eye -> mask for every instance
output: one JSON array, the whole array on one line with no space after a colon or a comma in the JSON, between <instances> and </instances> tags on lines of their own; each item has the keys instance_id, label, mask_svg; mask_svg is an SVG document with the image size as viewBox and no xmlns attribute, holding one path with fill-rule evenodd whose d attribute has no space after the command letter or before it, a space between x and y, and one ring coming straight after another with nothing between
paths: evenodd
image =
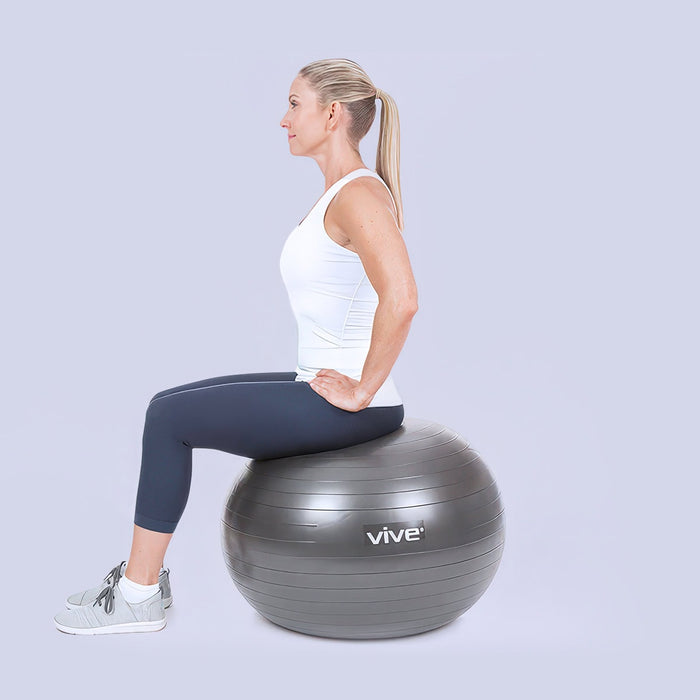
<instances>
[{"instance_id":1,"label":"eye","mask_svg":"<svg viewBox=\"0 0 700 700\"><path fill-rule=\"evenodd\" d=\"M290 103L293 107L297 105L297 103L293 101L290 102Z\"/></svg>"}]
</instances>

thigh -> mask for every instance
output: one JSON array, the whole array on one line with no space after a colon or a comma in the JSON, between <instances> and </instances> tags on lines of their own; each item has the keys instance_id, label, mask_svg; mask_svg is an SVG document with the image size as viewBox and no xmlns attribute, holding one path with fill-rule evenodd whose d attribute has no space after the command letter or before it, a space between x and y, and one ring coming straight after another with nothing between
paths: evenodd
<instances>
[{"instance_id":1,"label":"thigh","mask_svg":"<svg viewBox=\"0 0 700 700\"><path fill-rule=\"evenodd\" d=\"M278 380L223 382L203 387L191 387L166 395L151 403L148 410L151 421L161 421L166 433L193 448L210 448L257 459L268 459L337 449L370 440L397 429L403 420L403 406L367 408L356 412L346 411L333 405L317 393L305 382L282 379Z\"/></svg>"},{"instance_id":2,"label":"thigh","mask_svg":"<svg viewBox=\"0 0 700 700\"><path fill-rule=\"evenodd\" d=\"M200 380L170 388L159 392L152 397L151 402L162 397L186 390L243 382L293 381L296 376L296 371L290 372L267 372L249 373L221 376Z\"/></svg>"},{"instance_id":3,"label":"thigh","mask_svg":"<svg viewBox=\"0 0 700 700\"><path fill-rule=\"evenodd\" d=\"M375 407L353 412L336 407L312 389L307 382L291 382L262 385L242 384L236 387L244 397L245 415L241 422L245 427L247 443L245 455L258 459L270 459L338 449L367 441L396 430L402 423L404 414L403 405L391 407Z\"/></svg>"}]
</instances>

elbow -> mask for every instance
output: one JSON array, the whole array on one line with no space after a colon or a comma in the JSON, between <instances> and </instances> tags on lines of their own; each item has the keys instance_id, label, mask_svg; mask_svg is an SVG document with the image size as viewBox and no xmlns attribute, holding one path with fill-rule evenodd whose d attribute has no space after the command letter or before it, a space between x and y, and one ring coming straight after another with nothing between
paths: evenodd
<instances>
[{"instance_id":1,"label":"elbow","mask_svg":"<svg viewBox=\"0 0 700 700\"><path fill-rule=\"evenodd\" d=\"M395 305L395 313L406 318L410 319L417 313L418 307L417 300L407 300L405 299Z\"/></svg>"},{"instance_id":2,"label":"elbow","mask_svg":"<svg viewBox=\"0 0 700 700\"><path fill-rule=\"evenodd\" d=\"M415 315L418 309L418 304L417 295L413 294L397 294L384 295L379 297L379 304L388 308L395 317L401 317L409 319Z\"/></svg>"},{"instance_id":3,"label":"elbow","mask_svg":"<svg viewBox=\"0 0 700 700\"><path fill-rule=\"evenodd\" d=\"M412 317L417 313L418 309L418 300L417 291L414 286L413 292L405 297L403 306L406 314Z\"/></svg>"},{"instance_id":4,"label":"elbow","mask_svg":"<svg viewBox=\"0 0 700 700\"><path fill-rule=\"evenodd\" d=\"M417 313L418 309L418 291L414 282L410 287L408 293L404 297L404 307L407 314L412 317Z\"/></svg>"},{"instance_id":5,"label":"elbow","mask_svg":"<svg viewBox=\"0 0 700 700\"><path fill-rule=\"evenodd\" d=\"M405 305L403 309L404 314L412 318L416 314L418 310L418 306L417 299L409 304Z\"/></svg>"}]
</instances>

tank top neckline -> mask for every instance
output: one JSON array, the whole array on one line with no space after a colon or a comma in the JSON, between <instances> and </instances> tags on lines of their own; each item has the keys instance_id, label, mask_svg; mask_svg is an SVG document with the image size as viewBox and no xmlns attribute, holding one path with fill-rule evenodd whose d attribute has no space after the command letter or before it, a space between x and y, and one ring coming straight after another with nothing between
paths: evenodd
<instances>
[{"instance_id":1,"label":"tank top neckline","mask_svg":"<svg viewBox=\"0 0 700 700\"><path fill-rule=\"evenodd\" d=\"M354 173L361 171L366 171L372 173L374 176L379 177L376 173L368 168L358 168L349 172L344 176L343 176L335 182L326 190L312 207L304 218L298 223L297 228L302 226L302 225L310 216L329 193L340 183Z\"/></svg>"}]
</instances>

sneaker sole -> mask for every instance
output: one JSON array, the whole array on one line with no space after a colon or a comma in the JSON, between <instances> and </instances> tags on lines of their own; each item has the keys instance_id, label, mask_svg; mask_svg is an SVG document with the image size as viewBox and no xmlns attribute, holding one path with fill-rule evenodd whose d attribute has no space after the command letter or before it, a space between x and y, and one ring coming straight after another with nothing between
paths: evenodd
<instances>
[{"instance_id":1,"label":"sneaker sole","mask_svg":"<svg viewBox=\"0 0 700 700\"><path fill-rule=\"evenodd\" d=\"M163 599L164 609L169 608L172 604L173 599L171 595L171 597ZM66 601L65 605L67 609L73 609L77 608L82 607L81 605L73 604Z\"/></svg>"},{"instance_id":2,"label":"sneaker sole","mask_svg":"<svg viewBox=\"0 0 700 700\"><path fill-rule=\"evenodd\" d=\"M64 626L53 620L58 630L69 634L90 635L119 633L159 631L166 626L166 620L137 622L133 623L124 623L97 628L75 628Z\"/></svg>"}]
</instances>

